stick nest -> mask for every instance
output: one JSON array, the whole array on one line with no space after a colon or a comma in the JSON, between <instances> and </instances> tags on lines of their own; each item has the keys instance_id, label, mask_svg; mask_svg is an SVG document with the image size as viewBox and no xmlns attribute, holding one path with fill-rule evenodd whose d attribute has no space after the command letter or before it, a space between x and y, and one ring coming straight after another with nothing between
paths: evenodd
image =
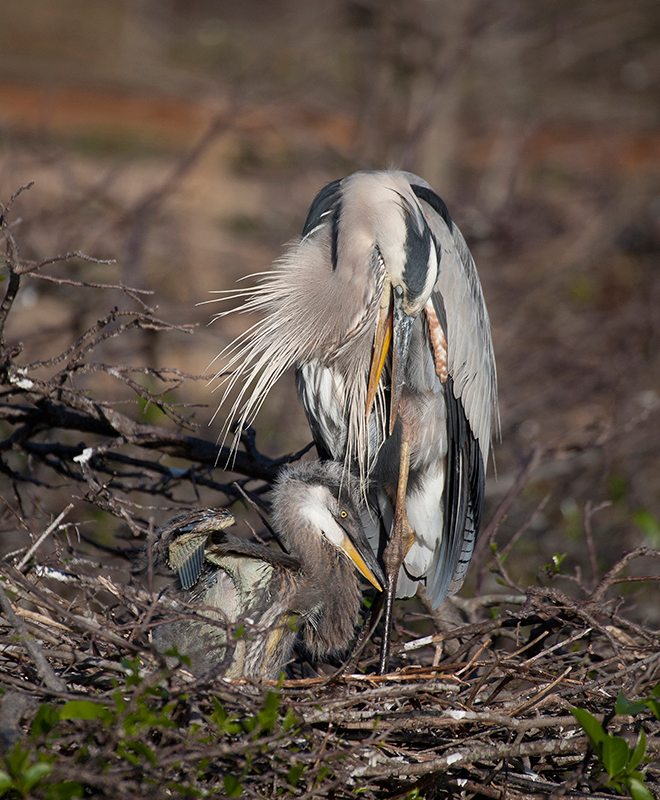
<instances>
[{"instance_id":1,"label":"stick nest","mask_svg":"<svg viewBox=\"0 0 660 800\"><path fill-rule=\"evenodd\" d=\"M16 704L13 730L5 712L1 734L9 747L22 730L32 733L22 746L33 764L39 758L53 759L42 793L67 782L118 796L209 795L370 797L405 796L412 792L435 797L609 797L599 765L570 708L586 708L612 733L634 745L642 728L646 731L648 756L658 759L657 721L648 707L637 715L614 715L615 701L622 689L629 699L649 695L660 679L660 634L626 619L604 595L632 557L660 555L643 548L621 559L586 600L575 600L557 589L531 587L526 594L476 597L459 603L465 623L442 633L398 643L394 652L400 669L386 676L367 674L376 652L366 652L357 674L343 675L330 668L326 676L259 684L210 677L195 681L183 666L170 669L150 647L147 633L157 611L158 598L131 581L123 584L109 569L62 548L48 562L25 573L4 561L3 618L0 622L0 686L7 692L2 706ZM658 787L658 763L646 767L646 785Z\"/></svg>"}]
</instances>

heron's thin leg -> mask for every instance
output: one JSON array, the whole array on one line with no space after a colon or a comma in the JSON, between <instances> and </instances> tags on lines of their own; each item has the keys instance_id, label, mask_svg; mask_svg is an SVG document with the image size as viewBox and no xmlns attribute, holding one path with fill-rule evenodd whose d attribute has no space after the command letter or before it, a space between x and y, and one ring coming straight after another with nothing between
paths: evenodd
<instances>
[{"instance_id":1,"label":"heron's thin leg","mask_svg":"<svg viewBox=\"0 0 660 800\"><path fill-rule=\"evenodd\" d=\"M396 575L392 577L388 574L385 601L385 614L383 636L381 648L381 655L379 669L379 674L386 674L389 670L390 649L391 641L391 628L393 621L393 609L396 584Z\"/></svg>"},{"instance_id":2,"label":"heron's thin leg","mask_svg":"<svg viewBox=\"0 0 660 800\"><path fill-rule=\"evenodd\" d=\"M402 562L414 541L414 533L408 521L405 506L405 501L410 463L410 448L407 427L404 421L402 433L401 449L394 519L390 538L383 554L386 578L385 613L383 639L381 649L381 657L379 670L380 674L385 674L389 668L389 664L393 610L398 575Z\"/></svg>"}]
</instances>

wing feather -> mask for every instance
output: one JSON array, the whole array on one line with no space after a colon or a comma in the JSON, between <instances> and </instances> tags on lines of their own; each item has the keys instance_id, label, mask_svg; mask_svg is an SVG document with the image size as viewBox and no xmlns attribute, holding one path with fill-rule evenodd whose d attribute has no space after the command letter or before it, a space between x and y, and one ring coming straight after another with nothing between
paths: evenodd
<instances>
[{"instance_id":1,"label":"wing feather","mask_svg":"<svg viewBox=\"0 0 660 800\"><path fill-rule=\"evenodd\" d=\"M497 404L497 382L489 319L480 283L474 262L463 237L454 223L451 232L445 222L426 202L422 200L421 205L439 250L439 272L433 294L434 306L442 305L445 309L448 373L452 376L456 397L462 401L468 423L479 442L486 462L491 441L499 423Z\"/></svg>"},{"instance_id":2,"label":"wing feather","mask_svg":"<svg viewBox=\"0 0 660 800\"><path fill-rule=\"evenodd\" d=\"M482 514L486 463L493 434L498 425L497 383L489 320L476 267L463 236L450 218L442 201L424 181L409 175L412 189L418 199L438 249L439 272L432 296L433 304L447 341L447 380L445 384L448 434L447 473L444 496L444 519L442 540L436 548L427 579L427 590L434 606L438 605L448 592L453 593L462 585L475 544Z\"/></svg>"}]
</instances>

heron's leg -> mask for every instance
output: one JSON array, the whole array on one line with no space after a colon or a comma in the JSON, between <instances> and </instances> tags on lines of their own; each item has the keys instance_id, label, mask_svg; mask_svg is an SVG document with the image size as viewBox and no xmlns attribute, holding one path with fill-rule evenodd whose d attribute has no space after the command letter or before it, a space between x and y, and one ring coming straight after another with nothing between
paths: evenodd
<instances>
[{"instance_id":1,"label":"heron's leg","mask_svg":"<svg viewBox=\"0 0 660 800\"><path fill-rule=\"evenodd\" d=\"M381 649L381 657L379 670L380 674L385 674L389 668L389 663L394 601L399 570L404 559L414 541L415 535L413 530L408 521L405 506L405 501L410 463L410 447L405 423L404 422L402 436L398 483L395 504L395 511L391 534L383 555L386 578L384 631Z\"/></svg>"}]
</instances>

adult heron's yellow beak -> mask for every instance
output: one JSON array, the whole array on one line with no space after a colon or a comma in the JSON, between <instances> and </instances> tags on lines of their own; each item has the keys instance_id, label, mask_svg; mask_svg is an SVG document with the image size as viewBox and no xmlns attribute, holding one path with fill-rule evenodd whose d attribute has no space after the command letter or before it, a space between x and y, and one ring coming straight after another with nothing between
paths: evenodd
<instances>
[{"instance_id":1,"label":"adult heron's yellow beak","mask_svg":"<svg viewBox=\"0 0 660 800\"><path fill-rule=\"evenodd\" d=\"M378 319L368 385L366 415L367 421L374 402L376 391L390 346L392 343L392 364L389 432L391 436L398 416L399 403L403 386L403 375L404 367L407 362L411 333L415 318L406 313L403 307L403 297L392 291L392 284L387 280L383 293Z\"/></svg>"},{"instance_id":2,"label":"adult heron's yellow beak","mask_svg":"<svg viewBox=\"0 0 660 800\"><path fill-rule=\"evenodd\" d=\"M366 409L366 415L367 421L374 403L376 391L381 375L392 338L392 326L393 322L392 309L392 289L390 281L386 279L380 306L369 378Z\"/></svg>"}]
</instances>

